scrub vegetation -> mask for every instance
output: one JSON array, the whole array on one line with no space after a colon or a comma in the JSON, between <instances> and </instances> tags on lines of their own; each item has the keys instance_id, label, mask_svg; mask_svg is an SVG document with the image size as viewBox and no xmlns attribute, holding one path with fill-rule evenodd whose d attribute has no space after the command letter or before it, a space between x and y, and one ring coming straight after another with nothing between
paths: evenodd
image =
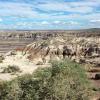
<instances>
[{"instance_id":1,"label":"scrub vegetation","mask_svg":"<svg viewBox=\"0 0 100 100\"><path fill-rule=\"evenodd\" d=\"M0 84L0 100L90 100L91 94L92 94L91 87L90 83L89 83L86 75L85 74L85 70L78 64L74 62L68 60L64 60L62 61L51 61L52 65L51 67L39 68L32 74L26 74L22 76L18 77L15 79L11 81L5 82L1 81Z\"/></svg>"}]
</instances>

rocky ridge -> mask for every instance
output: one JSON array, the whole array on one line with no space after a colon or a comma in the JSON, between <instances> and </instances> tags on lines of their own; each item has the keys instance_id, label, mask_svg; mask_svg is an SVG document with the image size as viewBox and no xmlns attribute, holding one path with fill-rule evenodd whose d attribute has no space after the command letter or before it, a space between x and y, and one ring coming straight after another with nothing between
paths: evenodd
<instances>
[{"instance_id":1,"label":"rocky ridge","mask_svg":"<svg viewBox=\"0 0 100 100\"><path fill-rule=\"evenodd\" d=\"M82 60L93 62L92 60L94 60L94 64L100 57L100 38L96 38L90 37L89 38L79 37L78 38L76 37L72 38L74 37L64 37L58 36L60 37L51 38L45 41L46 40L37 41L32 43L28 45L22 50L23 54L28 54L28 59L29 59L36 62L35 59L40 59L41 57L41 61L44 63L49 61L52 60L67 58L69 58L78 62L82 61Z\"/></svg>"},{"instance_id":2,"label":"rocky ridge","mask_svg":"<svg viewBox=\"0 0 100 100\"><path fill-rule=\"evenodd\" d=\"M51 60L60 60L66 58L68 58L75 61L79 63L88 63L96 65L100 65L100 37L79 37L72 35L58 35L55 37L50 37L46 40L43 39L35 41L30 44L26 46L21 48L17 48L5 54L2 63L0 63L0 76L4 76L3 77L7 74L8 76L10 75L9 79L14 76L10 74L11 73L2 73L2 70L10 65L11 66L18 66L21 70L20 74L22 74L32 72L37 68L40 66L47 66ZM0 78L1 80L2 78L2 77ZM31 70L26 70L29 69ZM15 76L17 75L13 75Z\"/></svg>"}]
</instances>

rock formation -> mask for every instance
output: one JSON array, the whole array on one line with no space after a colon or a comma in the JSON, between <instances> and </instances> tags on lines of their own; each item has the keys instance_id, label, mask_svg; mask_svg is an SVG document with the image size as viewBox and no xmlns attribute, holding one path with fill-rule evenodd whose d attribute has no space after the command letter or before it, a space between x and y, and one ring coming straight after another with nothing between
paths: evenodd
<instances>
[{"instance_id":1,"label":"rock formation","mask_svg":"<svg viewBox=\"0 0 100 100\"><path fill-rule=\"evenodd\" d=\"M23 51L23 55L28 54L28 59L34 62L35 60L35 62L40 60L41 61L44 63L49 61L52 60L58 59L59 60L65 58L69 58L78 62L83 60L84 62L84 60L88 61L90 58L90 61L95 58L95 59L100 57L100 39L99 37L95 39L96 38L88 37L90 38L79 37L81 38L77 37L73 37L75 38L71 37L73 38L66 36L68 37L64 37L58 36L60 37L51 38L47 40L43 40L39 41L41 40L32 43L28 45L24 48L23 47L22 53Z\"/></svg>"}]
</instances>

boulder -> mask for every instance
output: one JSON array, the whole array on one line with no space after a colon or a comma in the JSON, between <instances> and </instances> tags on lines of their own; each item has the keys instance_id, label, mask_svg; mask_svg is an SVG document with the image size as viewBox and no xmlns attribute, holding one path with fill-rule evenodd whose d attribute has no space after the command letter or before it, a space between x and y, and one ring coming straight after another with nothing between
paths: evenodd
<instances>
[{"instance_id":1,"label":"boulder","mask_svg":"<svg viewBox=\"0 0 100 100\"><path fill-rule=\"evenodd\" d=\"M100 80L100 74L96 74L95 77L96 80Z\"/></svg>"}]
</instances>

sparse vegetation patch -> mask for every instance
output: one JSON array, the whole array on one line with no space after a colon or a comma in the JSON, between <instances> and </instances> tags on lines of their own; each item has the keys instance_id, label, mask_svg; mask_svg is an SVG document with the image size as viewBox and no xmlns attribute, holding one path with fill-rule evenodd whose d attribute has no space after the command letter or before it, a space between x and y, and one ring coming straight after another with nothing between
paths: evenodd
<instances>
[{"instance_id":1,"label":"sparse vegetation patch","mask_svg":"<svg viewBox=\"0 0 100 100\"><path fill-rule=\"evenodd\" d=\"M9 65L7 66L9 67L4 68L2 72L3 73L15 73L20 72L20 68L18 66L14 65L13 66Z\"/></svg>"}]
</instances>

